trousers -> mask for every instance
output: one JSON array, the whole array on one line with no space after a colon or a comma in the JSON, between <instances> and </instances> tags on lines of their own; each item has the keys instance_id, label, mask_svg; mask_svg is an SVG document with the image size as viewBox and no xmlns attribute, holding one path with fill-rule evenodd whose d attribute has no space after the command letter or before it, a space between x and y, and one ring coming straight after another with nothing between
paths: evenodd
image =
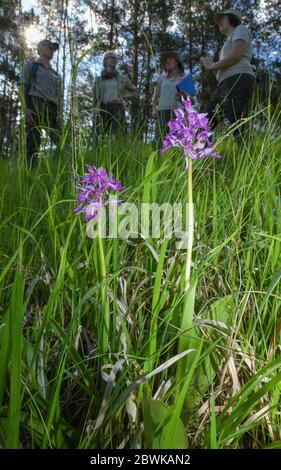
<instances>
[{"instance_id":1,"label":"trousers","mask_svg":"<svg viewBox=\"0 0 281 470\"><path fill-rule=\"evenodd\" d=\"M249 105L253 94L255 83L255 79L251 74L241 73L227 78L220 83L216 91L210 100L207 106L206 111L208 115L211 129L214 129L223 118L226 117L231 125L235 123L235 122L243 117L247 117ZM243 129L246 126L242 126Z\"/></svg>"},{"instance_id":2,"label":"trousers","mask_svg":"<svg viewBox=\"0 0 281 470\"><path fill-rule=\"evenodd\" d=\"M33 118L33 122L26 125L26 153L28 161L34 162L35 154L39 152L41 141L41 135L42 129L45 129L51 138L52 143L58 145L61 132L61 127L57 105L54 103L50 102L38 97L32 96L28 106L34 111Z\"/></svg>"}]
</instances>

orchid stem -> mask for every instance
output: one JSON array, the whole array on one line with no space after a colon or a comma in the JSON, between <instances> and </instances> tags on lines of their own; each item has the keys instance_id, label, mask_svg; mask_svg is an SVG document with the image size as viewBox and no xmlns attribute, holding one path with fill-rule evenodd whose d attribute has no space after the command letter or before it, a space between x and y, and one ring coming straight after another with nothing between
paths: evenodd
<instances>
[{"instance_id":1,"label":"orchid stem","mask_svg":"<svg viewBox=\"0 0 281 470\"><path fill-rule=\"evenodd\" d=\"M192 181L192 161L190 158L188 169L188 237L186 257L185 281L185 291L187 291L190 286L191 269L192 259L192 252L194 233L194 219L193 204Z\"/></svg>"},{"instance_id":2,"label":"orchid stem","mask_svg":"<svg viewBox=\"0 0 281 470\"><path fill-rule=\"evenodd\" d=\"M101 351L103 354L108 353L109 339L109 326L110 322L109 315L109 304L108 300L107 287L105 283L106 275L106 269L104 251L102 236L100 223L100 219L98 222L98 242L99 250L100 266L100 270L102 286L101 290L102 298L102 317L101 340Z\"/></svg>"},{"instance_id":3,"label":"orchid stem","mask_svg":"<svg viewBox=\"0 0 281 470\"><path fill-rule=\"evenodd\" d=\"M192 183L192 161L190 158L188 169L188 222L187 220L188 235L186 257L185 277L184 294L184 300L182 316L180 326L181 333L178 340L178 354L190 348L191 345L190 332L193 326L194 318L194 308L195 286L191 287L191 274L192 252L194 233L194 217L193 206ZM186 374L187 365L189 360L188 358L183 358L177 362L176 379L177 384L175 391L175 401L177 401L182 387L182 382Z\"/></svg>"}]
</instances>

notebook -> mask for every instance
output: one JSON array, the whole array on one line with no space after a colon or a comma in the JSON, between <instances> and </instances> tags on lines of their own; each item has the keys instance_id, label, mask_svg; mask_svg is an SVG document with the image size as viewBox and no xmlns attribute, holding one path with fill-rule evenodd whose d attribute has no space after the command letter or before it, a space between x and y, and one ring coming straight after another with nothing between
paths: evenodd
<instances>
[{"instance_id":1,"label":"notebook","mask_svg":"<svg viewBox=\"0 0 281 470\"><path fill-rule=\"evenodd\" d=\"M196 93L196 91L192 77L193 76L189 73L177 86L177 89L178 91L182 91L186 93L191 96L194 96Z\"/></svg>"}]
</instances>

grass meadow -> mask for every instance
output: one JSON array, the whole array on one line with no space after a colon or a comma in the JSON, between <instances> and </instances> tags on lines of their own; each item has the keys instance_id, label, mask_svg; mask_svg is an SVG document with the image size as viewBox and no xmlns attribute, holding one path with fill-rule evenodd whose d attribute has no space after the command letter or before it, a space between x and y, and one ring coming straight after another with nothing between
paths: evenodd
<instances>
[{"instance_id":1,"label":"grass meadow","mask_svg":"<svg viewBox=\"0 0 281 470\"><path fill-rule=\"evenodd\" d=\"M273 112L266 111L256 116L248 139L239 145L226 132L218 137L218 150L223 158L219 160L208 159L193 162L193 189L195 226L192 256L192 275L188 296L189 322L183 326L185 250L176 250L176 240L139 236L125 240L118 238L98 240L88 238L82 216L74 213L77 184L87 163L107 168L126 188L120 196L126 203L187 203L187 177L180 151L175 149L161 155L134 135L106 140L97 148L89 131L76 123L74 127L65 129L65 137L59 154L43 150L36 166L29 170L20 147L14 158L0 159L1 215L0 265L0 448L138 449L185 448L210 449L281 448L281 352L280 345L281 323L281 230L280 167L281 146L280 109ZM184 352L178 348L184 338Z\"/></svg>"}]
</instances>

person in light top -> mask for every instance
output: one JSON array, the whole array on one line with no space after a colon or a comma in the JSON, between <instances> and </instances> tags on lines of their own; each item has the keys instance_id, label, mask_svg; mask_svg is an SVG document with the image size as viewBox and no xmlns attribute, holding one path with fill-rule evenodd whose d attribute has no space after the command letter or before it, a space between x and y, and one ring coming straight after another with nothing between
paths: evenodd
<instances>
[{"instance_id":1,"label":"person in light top","mask_svg":"<svg viewBox=\"0 0 281 470\"><path fill-rule=\"evenodd\" d=\"M241 24L241 14L239 10L229 9L225 11L215 13L214 20L219 26L220 32L226 36L226 40L221 50L220 54L219 61L215 62L211 58L205 57L201 57L200 61L206 69L215 72L218 82L218 86L216 91L208 103L206 111L211 122L213 128L226 116L230 124L234 124L237 120L247 116L249 104L253 93L255 82L255 74L254 69L251 63L252 53L252 44L251 33L245 26Z\"/></svg>"},{"instance_id":2,"label":"person in light top","mask_svg":"<svg viewBox=\"0 0 281 470\"><path fill-rule=\"evenodd\" d=\"M138 92L136 86L132 83L128 77L121 73L118 69L118 65L120 58L116 52L112 51L107 51L103 57L103 69L100 76L96 78L94 85L94 107L96 111L96 131L98 136L103 133L110 134L117 132L118 130L125 131L125 110L124 105L127 100L135 100L138 96Z\"/></svg>"},{"instance_id":3,"label":"person in light top","mask_svg":"<svg viewBox=\"0 0 281 470\"><path fill-rule=\"evenodd\" d=\"M156 145L161 143L165 136L169 131L167 124L174 116L173 109L179 105L182 92L178 92L177 86L189 73L185 73L183 61L178 53L173 51L166 51L161 54L160 59L161 68L163 72L157 80L152 99L152 117L156 119L156 130L155 141Z\"/></svg>"}]
</instances>

